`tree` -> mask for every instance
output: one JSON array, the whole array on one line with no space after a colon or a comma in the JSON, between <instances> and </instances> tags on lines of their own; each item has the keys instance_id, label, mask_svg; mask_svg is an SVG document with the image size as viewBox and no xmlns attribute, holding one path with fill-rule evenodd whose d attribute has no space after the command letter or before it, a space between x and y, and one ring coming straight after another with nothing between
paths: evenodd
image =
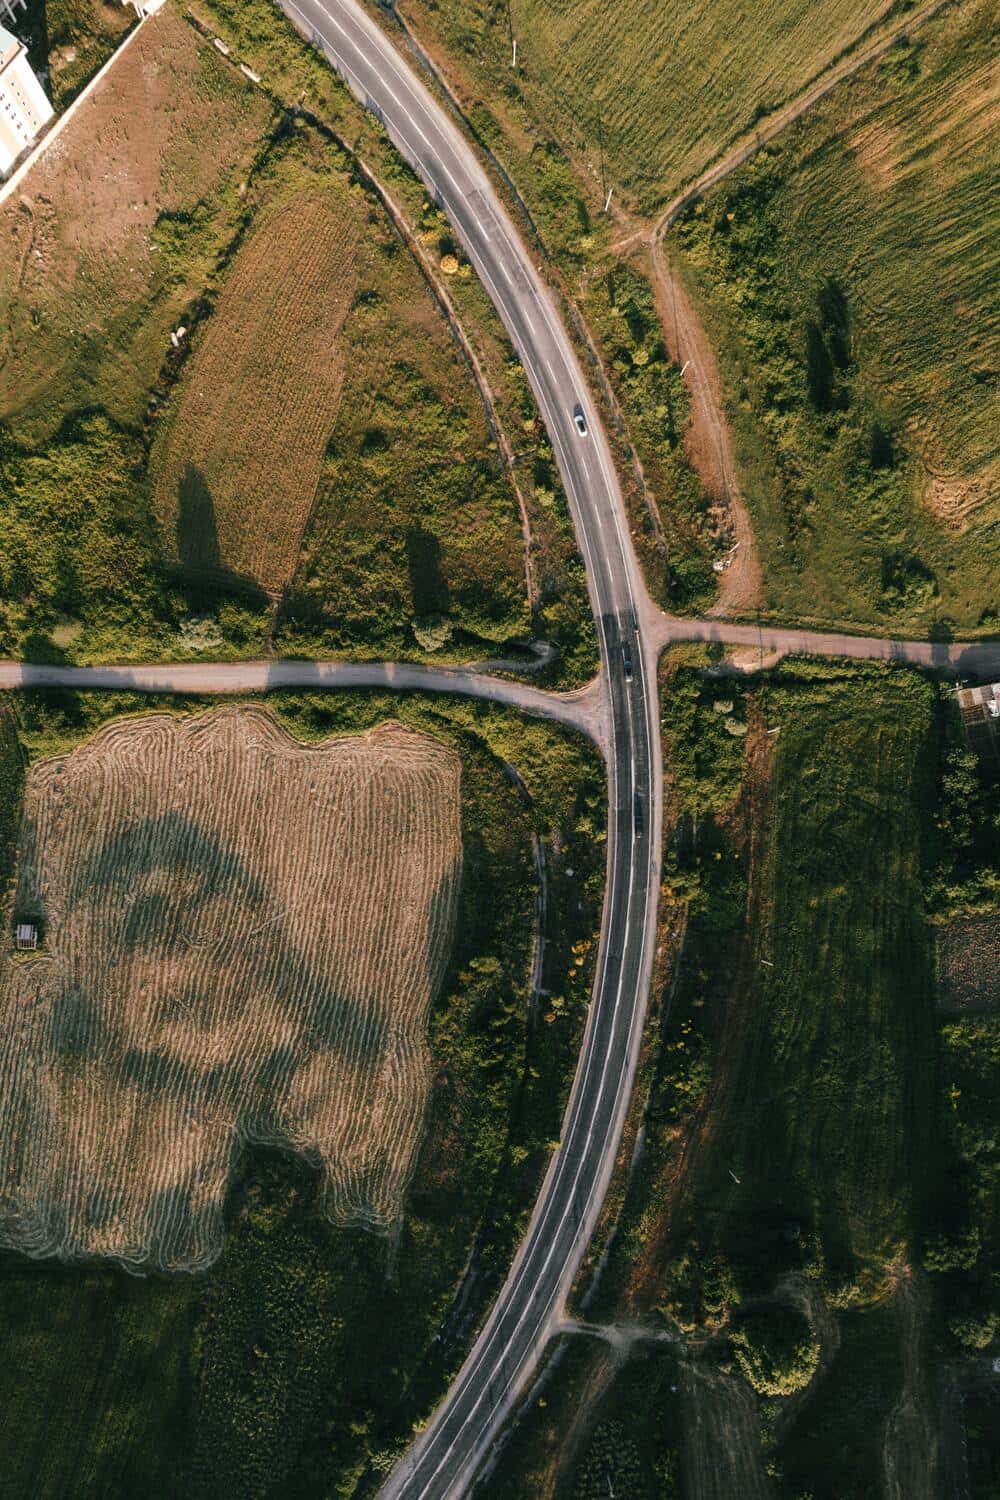
<instances>
[{"instance_id":1,"label":"tree","mask_svg":"<svg viewBox=\"0 0 1000 1500\"><path fill-rule=\"evenodd\" d=\"M734 1356L743 1374L758 1393L768 1396L787 1396L805 1388L813 1377L819 1362L820 1344L807 1318L798 1310L781 1304L769 1303L755 1308L744 1314L732 1338Z\"/></svg>"}]
</instances>

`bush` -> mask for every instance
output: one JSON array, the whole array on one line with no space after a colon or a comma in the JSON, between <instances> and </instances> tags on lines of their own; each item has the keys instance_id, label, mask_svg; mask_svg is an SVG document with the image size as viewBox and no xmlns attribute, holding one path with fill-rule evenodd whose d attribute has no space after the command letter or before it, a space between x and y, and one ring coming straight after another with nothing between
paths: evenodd
<instances>
[{"instance_id":1,"label":"bush","mask_svg":"<svg viewBox=\"0 0 1000 1500\"><path fill-rule=\"evenodd\" d=\"M732 1338L734 1356L744 1376L759 1394L767 1396L788 1396L808 1386L818 1366L820 1350L819 1342L807 1318L798 1310L777 1304L768 1304L745 1314Z\"/></svg>"}]
</instances>

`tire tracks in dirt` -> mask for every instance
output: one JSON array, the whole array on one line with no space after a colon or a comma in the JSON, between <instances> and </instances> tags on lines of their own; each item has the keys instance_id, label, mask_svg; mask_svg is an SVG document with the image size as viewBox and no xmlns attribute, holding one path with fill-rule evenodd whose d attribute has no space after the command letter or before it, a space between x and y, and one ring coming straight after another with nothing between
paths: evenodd
<instances>
[{"instance_id":1,"label":"tire tracks in dirt","mask_svg":"<svg viewBox=\"0 0 1000 1500\"><path fill-rule=\"evenodd\" d=\"M719 367L710 342L688 294L660 241L655 238L649 247L654 296L670 357L682 370L690 401L690 420L683 440L704 494L727 510L732 544L719 574L719 596L708 612L710 617L751 613L760 603L762 582L761 566L749 511L737 478L731 435L725 412Z\"/></svg>"}]
</instances>

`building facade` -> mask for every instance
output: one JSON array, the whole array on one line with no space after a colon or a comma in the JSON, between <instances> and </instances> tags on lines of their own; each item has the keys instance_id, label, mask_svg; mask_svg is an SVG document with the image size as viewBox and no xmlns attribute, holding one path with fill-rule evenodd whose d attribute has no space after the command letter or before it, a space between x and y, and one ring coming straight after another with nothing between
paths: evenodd
<instances>
[{"instance_id":1,"label":"building facade","mask_svg":"<svg viewBox=\"0 0 1000 1500\"><path fill-rule=\"evenodd\" d=\"M10 31L0 24L0 178L7 176L18 160L37 138L54 113L51 105L29 64L25 47Z\"/></svg>"}]
</instances>

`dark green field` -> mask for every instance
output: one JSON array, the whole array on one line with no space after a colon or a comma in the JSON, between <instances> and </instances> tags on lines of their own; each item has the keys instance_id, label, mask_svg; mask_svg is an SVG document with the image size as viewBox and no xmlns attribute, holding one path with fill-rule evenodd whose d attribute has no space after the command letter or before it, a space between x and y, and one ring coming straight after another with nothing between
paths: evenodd
<instances>
[{"instance_id":1,"label":"dark green field","mask_svg":"<svg viewBox=\"0 0 1000 1500\"><path fill-rule=\"evenodd\" d=\"M603 883L601 774L595 757L566 736L495 709L401 697L289 695L268 700L286 726L305 739L362 729L391 715L449 740L463 755L463 883L453 962L429 1026L436 1071L424 1139L398 1243L332 1228L320 1214L313 1171L284 1154L255 1152L243 1162L231 1196L224 1256L206 1276L182 1281L137 1280L115 1270L61 1268L9 1256L0 1259L0 1326L10 1355L0 1371L0 1469L9 1495L26 1497L267 1496L348 1494L368 1464L388 1463L397 1443L440 1392L470 1333L470 1322L448 1317L475 1236L468 1318L474 1319L492 1296L523 1226L559 1126L590 985L591 963L571 971L573 944L591 945ZM17 699L18 727L31 756L68 748L117 712L191 708L180 701L32 694ZM534 900L531 831L561 850L549 855L551 998L536 1020L525 1016ZM533 799L526 806L500 764L516 763Z\"/></svg>"}]
</instances>

